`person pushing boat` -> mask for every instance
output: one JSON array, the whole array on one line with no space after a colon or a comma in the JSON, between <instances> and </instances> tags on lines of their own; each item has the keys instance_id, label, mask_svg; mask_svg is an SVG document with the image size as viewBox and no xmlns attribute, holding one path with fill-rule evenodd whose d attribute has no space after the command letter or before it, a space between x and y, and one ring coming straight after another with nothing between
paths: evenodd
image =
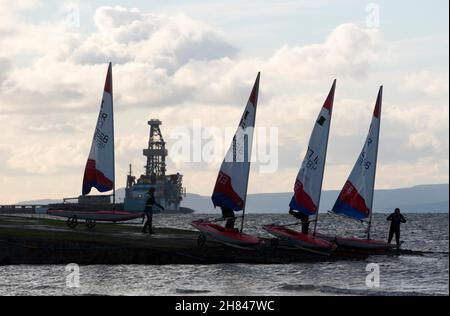
<instances>
[{"instance_id":1,"label":"person pushing boat","mask_svg":"<svg viewBox=\"0 0 450 316\"><path fill-rule=\"evenodd\" d=\"M155 188L150 188L148 192L149 198L148 198L146 203L146 207L144 211L146 218L147 219L142 230L143 233L147 233L147 227L148 229L149 234L155 234L152 224L153 214L153 206L157 206L163 210L165 209L164 207L156 202L155 195Z\"/></svg>"},{"instance_id":2,"label":"person pushing boat","mask_svg":"<svg viewBox=\"0 0 450 316\"><path fill-rule=\"evenodd\" d=\"M400 229L401 223L406 223L406 219L405 218L401 213L399 208L396 208L394 212L387 217L387 221L391 221L391 225L390 227L389 234L388 243L391 244L394 234L395 234L397 247L401 246L400 245Z\"/></svg>"}]
</instances>

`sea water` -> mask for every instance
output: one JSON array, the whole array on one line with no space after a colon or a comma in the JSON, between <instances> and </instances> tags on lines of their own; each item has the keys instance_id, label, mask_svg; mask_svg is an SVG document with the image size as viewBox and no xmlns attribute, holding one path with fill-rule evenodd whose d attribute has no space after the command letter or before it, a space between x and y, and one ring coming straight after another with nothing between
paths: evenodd
<instances>
[{"instance_id":1,"label":"sea water","mask_svg":"<svg viewBox=\"0 0 450 316\"><path fill-rule=\"evenodd\" d=\"M370 256L366 260L311 263L264 265L241 264L193 265L168 265L162 266L140 265L113 265L83 266L79 267L79 283L74 285L69 282L71 270L64 265L16 266L0 267L0 295L209 295L233 296L248 295L252 296L271 295L449 295L449 260L448 256L449 244L448 214L406 214L408 222L402 226L403 249L409 249L419 252L413 255L389 256L384 255ZM323 215L318 225L319 232L335 234L344 232L348 235L359 237L365 236L365 228L363 224L331 215ZM260 226L273 222L288 223L292 220L288 215L264 215L250 214L246 220L246 232L268 237ZM154 220L155 226L192 229L189 224L192 220L205 217L213 218L213 215L157 215ZM386 215L374 214L373 238L386 239L388 224L385 219ZM368 277L374 264L377 268L379 283L374 284L368 281Z\"/></svg>"}]
</instances>

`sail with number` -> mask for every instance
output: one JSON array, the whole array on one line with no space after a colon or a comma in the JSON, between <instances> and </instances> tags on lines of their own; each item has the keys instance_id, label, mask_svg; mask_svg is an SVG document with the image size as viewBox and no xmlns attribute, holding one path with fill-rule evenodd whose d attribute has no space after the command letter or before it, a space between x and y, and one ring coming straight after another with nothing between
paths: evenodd
<instances>
[{"instance_id":1,"label":"sail with number","mask_svg":"<svg viewBox=\"0 0 450 316\"><path fill-rule=\"evenodd\" d=\"M233 210L237 212L244 210L245 205L250 167L250 163L257 106L259 91L260 74L259 72L248 102L231 145L221 166L212 197L212 201L215 207L225 207Z\"/></svg>"},{"instance_id":2,"label":"sail with number","mask_svg":"<svg viewBox=\"0 0 450 316\"><path fill-rule=\"evenodd\" d=\"M331 90L322 108L314 127L309 143L307 152L297 177L294 189L294 195L290 203L290 208L309 216L314 215L318 212L322 187L326 157L329 134L336 86L336 80L334 80Z\"/></svg>"},{"instance_id":3,"label":"sail with number","mask_svg":"<svg viewBox=\"0 0 450 316\"><path fill-rule=\"evenodd\" d=\"M108 69L100 111L88 159L85 170L83 182L82 194L86 195L90 193L92 188L96 188L100 192L107 192L114 189L115 174L114 171L114 128L113 105L112 65L110 62Z\"/></svg>"},{"instance_id":4,"label":"sail with number","mask_svg":"<svg viewBox=\"0 0 450 316\"><path fill-rule=\"evenodd\" d=\"M379 142L381 114L382 106L383 87L381 87L378 96L368 136L360 155L332 210L332 212L360 220L364 220L370 217L372 212L375 180Z\"/></svg>"}]
</instances>

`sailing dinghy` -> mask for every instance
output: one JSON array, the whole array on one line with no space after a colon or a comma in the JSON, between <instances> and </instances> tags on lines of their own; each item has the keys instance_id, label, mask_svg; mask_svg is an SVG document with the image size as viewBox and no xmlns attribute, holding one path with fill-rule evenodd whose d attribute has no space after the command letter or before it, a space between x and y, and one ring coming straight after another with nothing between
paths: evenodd
<instances>
[{"instance_id":1,"label":"sailing dinghy","mask_svg":"<svg viewBox=\"0 0 450 316\"><path fill-rule=\"evenodd\" d=\"M367 238L352 238L338 237L332 238L323 236L324 238L333 239L339 247L366 250L381 250L390 247L385 241L379 240L372 240L370 235L372 226L373 202L376 173L379 143L383 90L381 85L378 95L368 136L360 155L350 175L338 197L331 212L345 217L368 223L368 231Z\"/></svg>"},{"instance_id":2,"label":"sailing dinghy","mask_svg":"<svg viewBox=\"0 0 450 316\"><path fill-rule=\"evenodd\" d=\"M203 245L208 237L217 242L230 246L240 248L256 248L261 242L260 238L243 233L248 184L251 161L251 153L253 141L253 130L255 126L256 113L258 100L260 79L260 74L259 72L248 102L234 138L220 169L212 197L212 201L215 207L226 207L236 212L243 212L241 224L241 230L226 228L217 224L217 221L200 220L192 222L192 226L199 230L201 234L198 241L199 245Z\"/></svg>"},{"instance_id":3,"label":"sailing dinghy","mask_svg":"<svg viewBox=\"0 0 450 316\"><path fill-rule=\"evenodd\" d=\"M113 191L113 210L90 211L78 210L73 211L61 210L50 210L46 213L50 215L67 218L69 227L73 228L77 226L77 220L86 220L87 227L94 228L96 221L117 222L126 221L137 218L142 217L142 213L134 213L122 211L115 211L115 201L114 134L113 99L112 65L110 62L107 74L100 111L87 163L85 169L82 192L83 196L88 195L92 188L96 188L101 193Z\"/></svg>"},{"instance_id":4,"label":"sailing dinghy","mask_svg":"<svg viewBox=\"0 0 450 316\"><path fill-rule=\"evenodd\" d=\"M263 227L266 231L280 239L300 249L312 252L321 252L326 253L333 249L333 243L316 236L316 229L324 172L329 134L336 86L336 79L333 83L331 90L324 104L316 121L309 143L307 152L296 180L294 191L294 195L290 203L290 208L305 215L316 217L315 223L314 234L306 234L293 230L287 227L292 225L283 226L272 224Z\"/></svg>"}]
</instances>

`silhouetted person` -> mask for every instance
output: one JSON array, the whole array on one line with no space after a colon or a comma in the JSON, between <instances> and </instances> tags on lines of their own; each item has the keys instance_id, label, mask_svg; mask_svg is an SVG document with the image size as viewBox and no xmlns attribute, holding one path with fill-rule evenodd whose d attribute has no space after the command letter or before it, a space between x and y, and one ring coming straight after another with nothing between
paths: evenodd
<instances>
[{"instance_id":1,"label":"silhouetted person","mask_svg":"<svg viewBox=\"0 0 450 316\"><path fill-rule=\"evenodd\" d=\"M309 226L310 222L309 220L309 216L303 213L296 211L291 208L289 211L289 214L300 220L302 224L302 233L307 235L309 232Z\"/></svg>"},{"instance_id":2,"label":"silhouetted person","mask_svg":"<svg viewBox=\"0 0 450 316\"><path fill-rule=\"evenodd\" d=\"M404 216L400 213L400 209L396 208L394 212L395 213L393 213L387 217L387 221L391 221L391 226L390 226L388 242L390 245L391 243L394 235L395 233L397 246L400 246L400 229L401 223L406 223L406 220Z\"/></svg>"},{"instance_id":3,"label":"silhouetted person","mask_svg":"<svg viewBox=\"0 0 450 316\"><path fill-rule=\"evenodd\" d=\"M146 206L144 213L145 213L147 219L144 226L142 230L143 233L147 233L147 228L149 229L149 233L152 234L156 234L153 230L152 222L153 216L153 206L157 206L164 210L164 207L157 203L156 204L155 195L155 190L156 189L152 188L148 191L149 198L147 199Z\"/></svg>"},{"instance_id":4,"label":"silhouetted person","mask_svg":"<svg viewBox=\"0 0 450 316\"><path fill-rule=\"evenodd\" d=\"M235 224L235 220L236 220L234 211L232 209L222 206L221 205L222 216L225 220L226 218L226 223L225 227L228 229L234 229Z\"/></svg>"}]
</instances>

